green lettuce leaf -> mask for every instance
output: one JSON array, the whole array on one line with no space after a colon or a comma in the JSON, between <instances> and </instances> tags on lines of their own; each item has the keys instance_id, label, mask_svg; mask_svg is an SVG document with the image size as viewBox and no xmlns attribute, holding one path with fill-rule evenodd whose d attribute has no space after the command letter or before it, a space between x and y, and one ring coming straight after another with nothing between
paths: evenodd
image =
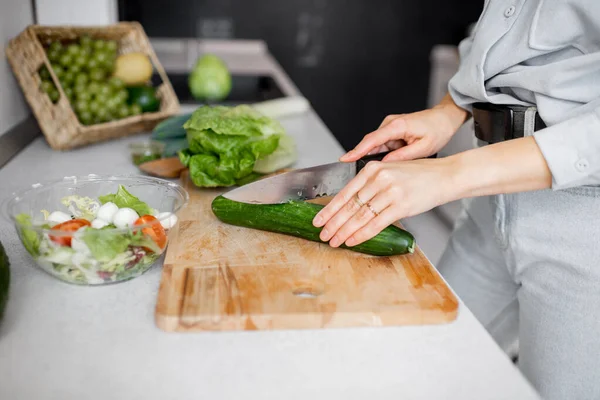
<instances>
[{"instance_id":1,"label":"green lettuce leaf","mask_svg":"<svg viewBox=\"0 0 600 400\"><path fill-rule=\"evenodd\" d=\"M101 262L107 262L113 259L118 255L126 251L130 243L130 235L121 233L117 233L113 231L100 229L86 228L82 235L82 239L89 249L95 259Z\"/></svg>"},{"instance_id":2,"label":"green lettuce leaf","mask_svg":"<svg viewBox=\"0 0 600 400\"><path fill-rule=\"evenodd\" d=\"M257 178L255 173L284 164L289 164L290 152L289 147L290 141L280 123L264 115L247 105L241 105L236 107L216 106L203 106L197 109L184 124L187 134L188 148L177 152L181 162L190 169L190 177L196 186L209 187L230 186L250 181ZM277 150L282 139L287 143L286 147L278 153L277 158L263 164L260 171L255 170L256 162L265 158ZM295 157L294 151L291 157Z\"/></svg>"},{"instance_id":3,"label":"green lettuce leaf","mask_svg":"<svg viewBox=\"0 0 600 400\"><path fill-rule=\"evenodd\" d=\"M256 160L273 152L278 147L279 135L253 137L229 136L230 140L225 141L216 134L209 131L196 133L192 141L206 144L205 148L210 148L212 151L191 156L189 162L190 176L195 185L202 187L233 186L239 180L253 173L253 170Z\"/></svg>"},{"instance_id":4,"label":"green lettuce leaf","mask_svg":"<svg viewBox=\"0 0 600 400\"><path fill-rule=\"evenodd\" d=\"M136 211L140 216L152 214L152 209L144 202L140 200L136 197L127 191L123 185L119 185L119 188L116 194L110 194L103 196L99 196L99 200L104 204L108 202L112 202L120 208L128 207Z\"/></svg>"},{"instance_id":5,"label":"green lettuce leaf","mask_svg":"<svg viewBox=\"0 0 600 400\"><path fill-rule=\"evenodd\" d=\"M61 202L64 206L68 208L72 215L78 218L83 218L89 220L93 220L95 216L100 205L97 201L89 197L76 195L71 195L63 198Z\"/></svg>"},{"instance_id":6,"label":"green lettuce leaf","mask_svg":"<svg viewBox=\"0 0 600 400\"><path fill-rule=\"evenodd\" d=\"M30 215L22 213L24 214L15 215L17 216L15 218L19 226L18 232L24 246L29 253L34 257L39 256L40 238L38 234L35 230L31 229L32 225Z\"/></svg>"},{"instance_id":7,"label":"green lettuce leaf","mask_svg":"<svg viewBox=\"0 0 600 400\"><path fill-rule=\"evenodd\" d=\"M218 134L225 135L259 136L263 135L282 134L286 133L279 122L264 115L247 105L240 105L235 107L219 106L203 106L194 111L189 119L185 122L183 126L186 131L193 130L201 131L209 129Z\"/></svg>"},{"instance_id":8,"label":"green lettuce leaf","mask_svg":"<svg viewBox=\"0 0 600 400\"><path fill-rule=\"evenodd\" d=\"M153 253L160 254L162 251L158 245L148 236L144 235L142 231L137 231L132 234L130 238L130 242L131 246L143 247L152 251Z\"/></svg>"}]
</instances>

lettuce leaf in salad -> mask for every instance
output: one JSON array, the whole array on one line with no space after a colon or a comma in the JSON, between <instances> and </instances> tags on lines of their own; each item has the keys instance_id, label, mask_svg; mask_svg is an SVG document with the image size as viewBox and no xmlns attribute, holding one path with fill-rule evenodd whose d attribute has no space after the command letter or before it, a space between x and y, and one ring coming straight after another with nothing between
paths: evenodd
<instances>
[{"instance_id":1,"label":"lettuce leaf in salad","mask_svg":"<svg viewBox=\"0 0 600 400\"><path fill-rule=\"evenodd\" d=\"M83 218L89 220L93 220L101 204L98 201L88 197L76 195L71 195L63 198L61 202L64 206L68 208L72 215L78 218Z\"/></svg>"},{"instance_id":2,"label":"lettuce leaf in salad","mask_svg":"<svg viewBox=\"0 0 600 400\"><path fill-rule=\"evenodd\" d=\"M151 238L146 235L144 235L142 231L136 231L131 235L130 240L130 245L137 247L142 247L147 249L154 253L159 254L163 251Z\"/></svg>"},{"instance_id":3,"label":"lettuce leaf in salad","mask_svg":"<svg viewBox=\"0 0 600 400\"><path fill-rule=\"evenodd\" d=\"M127 250L130 244L129 235L108 230L87 228L82 233L81 238L89 249L93 257L100 262L108 262Z\"/></svg>"},{"instance_id":4,"label":"lettuce leaf in salad","mask_svg":"<svg viewBox=\"0 0 600 400\"><path fill-rule=\"evenodd\" d=\"M148 215L152 215L152 209L144 202L139 199L135 196L128 192L123 185L119 185L117 192L118 193L99 196L100 203L104 204L108 202L113 202L117 207L122 208L127 207L132 209L136 211L139 216Z\"/></svg>"},{"instance_id":5,"label":"lettuce leaf in salad","mask_svg":"<svg viewBox=\"0 0 600 400\"><path fill-rule=\"evenodd\" d=\"M31 216L27 214L23 213L15 216L16 221L19 226L18 232L24 246L29 253L34 257L39 256L40 238L38 234L35 230L31 229L32 227Z\"/></svg>"}]
</instances>

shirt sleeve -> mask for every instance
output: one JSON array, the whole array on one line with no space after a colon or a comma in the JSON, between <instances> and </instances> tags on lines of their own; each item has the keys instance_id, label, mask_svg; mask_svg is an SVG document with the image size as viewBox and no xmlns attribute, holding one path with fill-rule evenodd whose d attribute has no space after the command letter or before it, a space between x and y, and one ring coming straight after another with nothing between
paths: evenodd
<instances>
[{"instance_id":1,"label":"shirt sleeve","mask_svg":"<svg viewBox=\"0 0 600 400\"><path fill-rule=\"evenodd\" d=\"M600 185L600 106L594 110L535 132L533 135L547 163L552 174L552 189L557 190L586 185Z\"/></svg>"},{"instance_id":2,"label":"shirt sleeve","mask_svg":"<svg viewBox=\"0 0 600 400\"><path fill-rule=\"evenodd\" d=\"M459 66L458 70L449 81L447 89L449 94L452 98L456 105L471 113L472 109L471 103L475 100L465 93L469 92L469 87L474 84L471 79L466 79L473 76L467 70L470 66L465 61L470 55L473 43L473 35L471 34L460 41L458 46L459 62Z\"/></svg>"}]
</instances>

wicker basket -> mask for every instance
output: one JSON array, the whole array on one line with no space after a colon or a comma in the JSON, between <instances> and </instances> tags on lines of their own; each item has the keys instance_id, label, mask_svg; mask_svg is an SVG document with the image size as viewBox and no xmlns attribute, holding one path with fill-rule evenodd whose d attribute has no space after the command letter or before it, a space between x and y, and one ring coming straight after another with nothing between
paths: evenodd
<instances>
[{"instance_id":1,"label":"wicker basket","mask_svg":"<svg viewBox=\"0 0 600 400\"><path fill-rule=\"evenodd\" d=\"M6 49L7 57L16 77L45 137L52 148L58 150L66 150L92 143L103 141L140 132L152 130L157 123L171 116L179 113L179 103L172 86L163 68L159 62L141 25L134 22L124 22L108 26L98 27L67 27L30 25L18 36L11 40ZM157 95L160 100L160 109L156 112L151 112L103 123L87 126L80 123L71 105L51 67L43 46L50 41L59 39L66 42L72 41L84 34L98 39L115 40L118 44L118 53L141 52L148 56L162 81L157 90ZM60 94L59 100L54 104L41 88L41 79L38 72L42 65L46 66Z\"/></svg>"}]
</instances>

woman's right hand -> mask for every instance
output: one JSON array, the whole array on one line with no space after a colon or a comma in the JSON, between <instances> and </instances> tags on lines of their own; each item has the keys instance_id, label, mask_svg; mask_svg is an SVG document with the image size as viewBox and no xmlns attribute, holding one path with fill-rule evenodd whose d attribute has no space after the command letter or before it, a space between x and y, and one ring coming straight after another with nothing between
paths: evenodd
<instances>
[{"instance_id":1,"label":"woman's right hand","mask_svg":"<svg viewBox=\"0 0 600 400\"><path fill-rule=\"evenodd\" d=\"M430 109L413 113L387 116L378 129L366 135L356 147L340 158L340 161L349 162L355 161L366 155L389 151L393 151L385 157L382 161L401 161L427 157L437 152L447 144L458 129L465 121L468 114L465 110L458 107L452 100L450 96L446 95L440 104Z\"/></svg>"}]
</instances>

